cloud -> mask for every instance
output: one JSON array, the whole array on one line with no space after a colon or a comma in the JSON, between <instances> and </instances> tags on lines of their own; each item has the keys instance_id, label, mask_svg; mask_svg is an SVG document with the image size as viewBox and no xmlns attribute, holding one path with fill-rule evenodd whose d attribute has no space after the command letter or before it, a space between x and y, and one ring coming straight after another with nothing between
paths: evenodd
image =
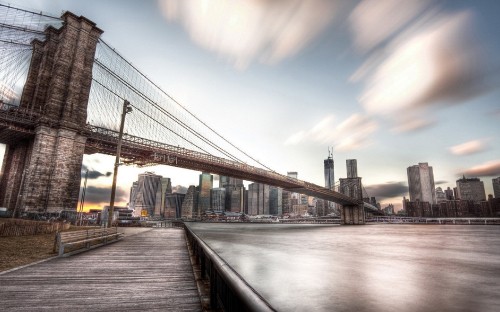
<instances>
[{"instance_id":1,"label":"cloud","mask_svg":"<svg viewBox=\"0 0 500 312\"><path fill-rule=\"evenodd\" d=\"M84 165L82 165L82 169L81 172L82 178L84 178L87 170L89 170L88 174L87 178L91 180L94 179L96 179L103 176L107 177L111 176L112 173L110 172L102 173L98 171L94 170L90 170L88 169L88 167Z\"/></svg>"},{"instance_id":2,"label":"cloud","mask_svg":"<svg viewBox=\"0 0 500 312\"><path fill-rule=\"evenodd\" d=\"M111 189L107 187L103 187L87 186L85 196L85 204L98 204L109 205L110 198L111 194ZM121 188L117 187L116 191L115 202L128 202L129 198L128 197L128 192Z\"/></svg>"},{"instance_id":3,"label":"cloud","mask_svg":"<svg viewBox=\"0 0 500 312\"><path fill-rule=\"evenodd\" d=\"M375 196L377 199L382 198L391 198L401 196L401 197L408 193L408 185L404 182L387 182L387 183L371 185L365 187L367 193L371 196Z\"/></svg>"},{"instance_id":4,"label":"cloud","mask_svg":"<svg viewBox=\"0 0 500 312\"><path fill-rule=\"evenodd\" d=\"M336 126L334 123L335 118L331 115L324 118L309 130L302 130L292 135L285 141L285 145L295 145L304 142L315 142L323 144L333 144L336 151L349 151L364 148L372 143L370 137L378 128L378 124L373 120L367 116L360 114L354 114Z\"/></svg>"},{"instance_id":5,"label":"cloud","mask_svg":"<svg viewBox=\"0 0 500 312\"><path fill-rule=\"evenodd\" d=\"M400 120L396 120L394 126L391 130L397 133L410 132L414 132L426 129L431 127L435 125L437 121L430 119L425 119L417 117L413 118L408 118L404 117Z\"/></svg>"},{"instance_id":6,"label":"cloud","mask_svg":"<svg viewBox=\"0 0 500 312\"><path fill-rule=\"evenodd\" d=\"M493 160L476 166L469 169L465 170L464 174L468 176L482 177L495 176L500 176L500 160Z\"/></svg>"},{"instance_id":7,"label":"cloud","mask_svg":"<svg viewBox=\"0 0 500 312\"><path fill-rule=\"evenodd\" d=\"M339 125L336 129L335 136L336 137L335 144L335 150L340 151L346 151L357 150L366 147L372 143L370 136L373 133L378 129L378 124L368 116L360 114L353 114Z\"/></svg>"},{"instance_id":8,"label":"cloud","mask_svg":"<svg viewBox=\"0 0 500 312\"><path fill-rule=\"evenodd\" d=\"M175 193L186 194L188 189L187 187L181 185L177 185L172 188L172 192Z\"/></svg>"},{"instance_id":9,"label":"cloud","mask_svg":"<svg viewBox=\"0 0 500 312\"><path fill-rule=\"evenodd\" d=\"M483 151L486 150L487 146L486 144L486 140L472 140L474 141L470 141L457 145L453 146L449 148L450 152L455 155L466 155L475 154Z\"/></svg>"},{"instance_id":10,"label":"cloud","mask_svg":"<svg viewBox=\"0 0 500 312\"><path fill-rule=\"evenodd\" d=\"M358 99L368 115L377 115L386 117L395 122L394 132L407 132L425 129L435 124L438 120L428 120L429 110L433 106L456 105L490 91L498 87L498 65L489 57L474 30L474 14L469 9L452 14L439 13L437 6L430 10L430 1L364 0L356 7L349 18L350 27L354 37L354 44L357 49L367 54L367 60L349 78L349 82L361 82L365 85Z\"/></svg>"},{"instance_id":11,"label":"cloud","mask_svg":"<svg viewBox=\"0 0 500 312\"><path fill-rule=\"evenodd\" d=\"M168 21L180 21L195 43L228 59L236 68L243 69L256 60L269 64L274 64L297 53L303 48L327 26L333 19L336 7L335 2L328 0L290 0L286 1L262 0L235 1L231 0L194 1L176 0L158 0L159 7Z\"/></svg>"},{"instance_id":12,"label":"cloud","mask_svg":"<svg viewBox=\"0 0 500 312\"><path fill-rule=\"evenodd\" d=\"M448 181L444 180L438 180L440 181L435 181L435 185L440 185L450 183Z\"/></svg>"},{"instance_id":13,"label":"cloud","mask_svg":"<svg viewBox=\"0 0 500 312\"><path fill-rule=\"evenodd\" d=\"M409 1L391 0L364 0L359 3L352 12L349 17L349 25L354 38L354 44L359 51L364 52L378 45L399 30L403 26L409 22L423 11L428 4L428 0Z\"/></svg>"}]
</instances>

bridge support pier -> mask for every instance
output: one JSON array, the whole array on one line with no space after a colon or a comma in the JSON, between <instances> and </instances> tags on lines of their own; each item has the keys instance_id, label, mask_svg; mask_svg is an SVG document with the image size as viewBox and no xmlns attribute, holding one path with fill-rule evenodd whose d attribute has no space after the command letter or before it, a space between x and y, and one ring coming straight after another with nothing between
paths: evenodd
<instances>
[{"instance_id":1,"label":"bridge support pier","mask_svg":"<svg viewBox=\"0 0 500 312\"><path fill-rule=\"evenodd\" d=\"M364 225L365 223L365 217L364 206L363 204L360 204L351 206L346 205L342 206L341 211L341 224L346 225Z\"/></svg>"},{"instance_id":2,"label":"bridge support pier","mask_svg":"<svg viewBox=\"0 0 500 312\"><path fill-rule=\"evenodd\" d=\"M8 144L2 169L3 174L0 180L0 204L19 214L23 211L50 212L58 212L64 209L76 210L78 200L81 176L81 167L87 138L84 133L87 116L87 107L92 79L92 71L97 43L102 31L92 22L85 18L67 12L62 15L64 22L60 30L49 26L45 31L45 41L33 40L33 54L28 75L20 102L20 108L31 111L40 117L35 122L30 134L21 141L12 140Z\"/></svg>"}]
</instances>

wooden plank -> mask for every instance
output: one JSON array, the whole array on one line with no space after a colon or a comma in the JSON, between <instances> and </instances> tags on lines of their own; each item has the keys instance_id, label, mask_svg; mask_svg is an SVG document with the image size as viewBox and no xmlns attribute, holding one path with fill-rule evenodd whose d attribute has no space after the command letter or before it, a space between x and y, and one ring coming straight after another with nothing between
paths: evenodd
<instances>
[{"instance_id":1,"label":"wooden plank","mask_svg":"<svg viewBox=\"0 0 500 312\"><path fill-rule=\"evenodd\" d=\"M116 243L95 249L91 251L66 258L59 258L5 274L0 276L1 308L6 311L67 311L113 311L136 310L193 311L201 311L200 301L187 249L183 230L167 228L156 228L149 231L127 237Z\"/></svg>"}]
</instances>

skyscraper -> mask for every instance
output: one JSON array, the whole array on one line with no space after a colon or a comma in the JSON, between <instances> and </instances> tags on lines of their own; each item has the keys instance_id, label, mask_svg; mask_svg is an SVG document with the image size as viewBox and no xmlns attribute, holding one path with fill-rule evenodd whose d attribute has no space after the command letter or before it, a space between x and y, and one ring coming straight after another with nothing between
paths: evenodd
<instances>
[{"instance_id":1,"label":"skyscraper","mask_svg":"<svg viewBox=\"0 0 500 312\"><path fill-rule=\"evenodd\" d=\"M486 200L486 195L485 191L484 184L479 178L467 178L464 177L456 181L457 187L458 198L462 200L470 200L475 203L479 203Z\"/></svg>"},{"instance_id":2,"label":"skyscraper","mask_svg":"<svg viewBox=\"0 0 500 312\"><path fill-rule=\"evenodd\" d=\"M164 217L167 218L181 218L182 216L182 209L181 209L185 196L185 194L177 193L167 193L165 196L165 202Z\"/></svg>"},{"instance_id":3,"label":"skyscraper","mask_svg":"<svg viewBox=\"0 0 500 312\"><path fill-rule=\"evenodd\" d=\"M499 177L492 179L494 195L495 198L500 198L500 177Z\"/></svg>"},{"instance_id":4,"label":"skyscraper","mask_svg":"<svg viewBox=\"0 0 500 312\"><path fill-rule=\"evenodd\" d=\"M214 188L212 189L211 190L211 210L221 212L225 211L226 188Z\"/></svg>"},{"instance_id":5,"label":"skyscraper","mask_svg":"<svg viewBox=\"0 0 500 312\"><path fill-rule=\"evenodd\" d=\"M193 218L199 218L201 214L199 212L197 208L198 208L198 193L199 193L197 189L194 185L190 185L188 189L181 207L181 212L182 218L190 219Z\"/></svg>"},{"instance_id":6,"label":"skyscraper","mask_svg":"<svg viewBox=\"0 0 500 312\"><path fill-rule=\"evenodd\" d=\"M269 185L258 183L253 183L248 186L248 215L256 215L269 214L269 192L270 190Z\"/></svg>"},{"instance_id":7,"label":"skyscraper","mask_svg":"<svg viewBox=\"0 0 500 312\"><path fill-rule=\"evenodd\" d=\"M426 163L420 163L417 165L411 166L407 168L407 172L409 189L410 201L414 202L418 200L422 202L428 202L431 204L436 204L435 188L433 172L433 168Z\"/></svg>"},{"instance_id":8,"label":"skyscraper","mask_svg":"<svg viewBox=\"0 0 500 312\"><path fill-rule=\"evenodd\" d=\"M163 178L162 176L160 183L161 187L159 191L161 193L156 196L160 199L156 201L154 215L157 216L161 216L165 217L166 201L165 202L166 198L167 195L172 193L172 189L171 182L170 178Z\"/></svg>"},{"instance_id":9,"label":"skyscraper","mask_svg":"<svg viewBox=\"0 0 500 312\"><path fill-rule=\"evenodd\" d=\"M199 175L199 180L198 209L199 213L203 214L205 211L210 210L211 206L211 199L210 201L211 190L213 186L213 177L214 176L209 173L203 173Z\"/></svg>"},{"instance_id":10,"label":"skyscraper","mask_svg":"<svg viewBox=\"0 0 500 312\"><path fill-rule=\"evenodd\" d=\"M334 173L334 163L333 156L329 149L329 154L327 159L324 160L324 170L325 184L325 188L332 190L334 186L335 182Z\"/></svg>"},{"instance_id":11,"label":"skyscraper","mask_svg":"<svg viewBox=\"0 0 500 312\"><path fill-rule=\"evenodd\" d=\"M281 216L283 213L283 200L282 189L278 187L270 186L269 201L269 214Z\"/></svg>"},{"instance_id":12,"label":"skyscraper","mask_svg":"<svg viewBox=\"0 0 500 312\"><path fill-rule=\"evenodd\" d=\"M355 159L348 159L346 160L347 174L347 178L356 178L358 177L357 168L357 160Z\"/></svg>"},{"instance_id":13,"label":"skyscraper","mask_svg":"<svg viewBox=\"0 0 500 312\"><path fill-rule=\"evenodd\" d=\"M225 176L220 176L219 183L219 188L225 188L225 210L233 212L243 212L244 192L244 188L243 181L244 180Z\"/></svg>"},{"instance_id":14,"label":"skyscraper","mask_svg":"<svg viewBox=\"0 0 500 312\"><path fill-rule=\"evenodd\" d=\"M131 205L134 209L134 215L139 216L155 216L155 208L157 202L162 203L162 193L161 182L162 176L155 174L151 172L147 172L139 174L137 184L132 187L135 192L132 200Z\"/></svg>"}]
</instances>

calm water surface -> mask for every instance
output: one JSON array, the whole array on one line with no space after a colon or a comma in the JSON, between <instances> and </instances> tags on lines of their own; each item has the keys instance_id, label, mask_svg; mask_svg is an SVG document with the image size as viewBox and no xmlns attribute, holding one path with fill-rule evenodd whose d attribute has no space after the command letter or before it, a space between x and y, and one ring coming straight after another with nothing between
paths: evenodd
<instances>
[{"instance_id":1,"label":"calm water surface","mask_svg":"<svg viewBox=\"0 0 500 312\"><path fill-rule=\"evenodd\" d=\"M446 225L377 225L355 226L314 225L228 224L190 223L190 227L214 250L234 268L237 272L279 311L500 311L500 226Z\"/></svg>"}]
</instances>

